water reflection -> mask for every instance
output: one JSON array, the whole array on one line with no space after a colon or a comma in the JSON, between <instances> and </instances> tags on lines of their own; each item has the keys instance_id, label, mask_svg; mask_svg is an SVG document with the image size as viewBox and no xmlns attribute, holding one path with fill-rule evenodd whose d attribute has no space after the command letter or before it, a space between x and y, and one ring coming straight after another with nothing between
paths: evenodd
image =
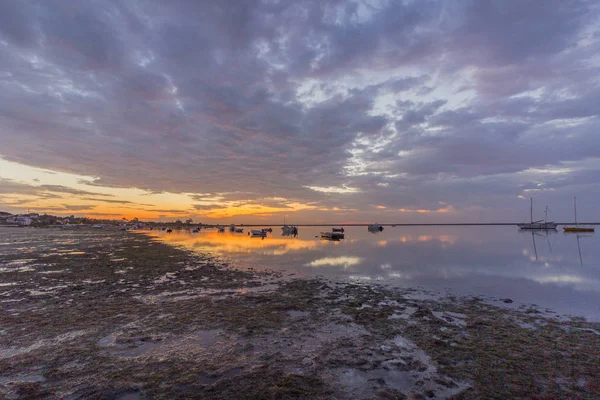
<instances>
[{"instance_id":1,"label":"water reflection","mask_svg":"<svg viewBox=\"0 0 600 400\"><path fill-rule=\"evenodd\" d=\"M376 280L399 286L423 286L427 288L443 290L447 288L456 294L473 294L513 298L516 302L535 303L560 311L589 317L600 314L600 270L597 266L600 259L600 247L594 244L599 238L592 236L558 234L554 232L521 232L513 227L390 227L374 235L365 228L346 228L344 240L330 241L320 239L321 228L301 227L297 236L281 236L277 229L263 240L256 240L246 235L224 234L209 230L198 233L178 232L166 235L162 232L149 232L163 240L198 251L216 253L229 259L235 266L277 268L308 275L324 275L367 280Z\"/></svg>"}]
</instances>

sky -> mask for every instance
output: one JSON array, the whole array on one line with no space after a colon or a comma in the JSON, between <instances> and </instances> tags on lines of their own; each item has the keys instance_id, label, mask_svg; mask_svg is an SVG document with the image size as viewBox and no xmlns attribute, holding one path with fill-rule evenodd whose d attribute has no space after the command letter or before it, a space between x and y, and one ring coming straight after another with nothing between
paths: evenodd
<instances>
[{"instance_id":1,"label":"sky","mask_svg":"<svg viewBox=\"0 0 600 400\"><path fill-rule=\"evenodd\" d=\"M547 204L550 220L572 221L575 195L579 220L600 221L600 3L592 0L404 0L293 0L230 0L18 1L0 1L0 211L45 213L103 218L186 219L208 223L281 223L284 217L294 223L405 222L510 222L529 220L529 197L534 197L534 218L540 219Z\"/></svg>"}]
</instances>

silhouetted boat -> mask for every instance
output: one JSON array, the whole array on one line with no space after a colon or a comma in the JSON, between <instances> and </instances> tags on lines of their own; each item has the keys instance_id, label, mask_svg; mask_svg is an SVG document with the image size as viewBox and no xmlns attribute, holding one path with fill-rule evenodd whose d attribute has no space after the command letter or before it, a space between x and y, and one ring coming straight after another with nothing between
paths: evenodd
<instances>
[{"instance_id":1,"label":"silhouetted boat","mask_svg":"<svg viewBox=\"0 0 600 400\"><path fill-rule=\"evenodd\" d=\"M340 232L321 232L320 235L321 239L332 240L339 240L344 239L344 234Z\"/></svg>"},{"instance_id":2,"label":"silhouetted boat","mask_svg":"<svg viewBox=\"0 0 600 400\"><path fill-rule=\"evenodd\" d=\"M332 228L332 232L339 232L344 233L344 231L345 231L343 227L339 228Z\"/></svg>"},{"instance_id":3,"label":"silhouetted boat","mask_svg":"<svg viewBox=\"0 0 600 400\"><path fill-rule=\"evenodd\" d=\"M578 226L577 221L576 201L576 197L574 197L574 208L575 226L567 226L563 227L564 231L567 232L594 232L596 228L588 227L582 227Z\"/></svg>"},{"instance_id":4,"label":"silhouetted boat","mask_svg":"<svg viewBox=\"0 0 600 400\"><path fill-rule=\"evenodd\" d=\"M384 230L383 226L377 223L373 224L368 225L368 231L373 232L380 232Z\"/></svg>"}]
</instances>

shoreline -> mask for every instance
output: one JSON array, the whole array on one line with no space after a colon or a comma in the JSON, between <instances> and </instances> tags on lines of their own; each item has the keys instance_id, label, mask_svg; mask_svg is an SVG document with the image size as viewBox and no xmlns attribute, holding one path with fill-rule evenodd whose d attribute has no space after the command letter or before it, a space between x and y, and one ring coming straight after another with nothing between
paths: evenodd
<instances>
[{"instance_id":1,"label":"shoreline","mask_svg":"<svg viewBox=\"0 0 600 400\"><path fill-rule=\"evenodd\" d=\"M600 347L600 324L552 314L534 307L516 310L487 303L483 298L451 296L428 300L423 289L389 288L377 283L346 282L329 278L284 278L275 271L239 271L208 254L200 255L153 240L148 236L115 231L90 231L36 230L41 244L54 239L51 249L32 244L28 250L0 255L0 301L5 311L0 316L0 394L7 397L117 398L128 395L140 398L240 398L242 393L248 398L474 398L535 396L581 398L600 397L600 359L588 350Z\"/></svg>"}]
</instances>

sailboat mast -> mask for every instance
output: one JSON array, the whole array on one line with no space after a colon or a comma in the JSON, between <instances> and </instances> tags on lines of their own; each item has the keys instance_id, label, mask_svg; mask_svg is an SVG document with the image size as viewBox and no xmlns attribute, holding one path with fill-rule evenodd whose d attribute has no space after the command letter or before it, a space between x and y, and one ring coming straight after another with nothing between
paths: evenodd
<instances>
[{"instance_id":1,"label":"sailboat mast","mask_svg":"<svg viewBox=\"0 0 600 400\"><path fill-rule=\"evenodd\" d=\"M576 203L576 198L574 195L574 211L575 221L575 225L577 225L577 218Z\"/></svg>"},{"instance_id":2,"label":"sailboat mast","mask_svg":"<svg viewBox=\"0 0 600 400\"><path fill-rule=\"evenodd\" d=\"M530 215L531 223L533 223L533 199L531 196L530 201Z\"/></svg>"},{"instance_id":3,"label":"sailboat mast","mask_svg":"<svg viewBox=\"0 0 600 400\"><path fill-rule=\"evenodd\" d=\"M546 204L545 213L545 218L544 222L547 223L547 215L548 207Z\"/></svg>"}]
</instances>

